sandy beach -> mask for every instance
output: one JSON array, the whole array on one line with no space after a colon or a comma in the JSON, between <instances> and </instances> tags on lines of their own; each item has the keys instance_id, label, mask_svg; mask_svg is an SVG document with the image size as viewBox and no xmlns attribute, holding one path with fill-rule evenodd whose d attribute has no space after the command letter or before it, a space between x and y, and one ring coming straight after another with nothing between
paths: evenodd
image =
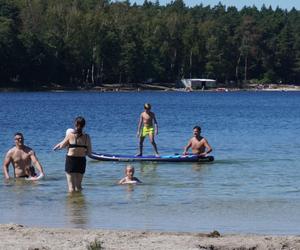
<instances>
[{"instance_id":1,"label":"sandy beach","mask_svg":"<svg viewBox=\"0 0 300 250\"><path fill-rule=\"evenodd\" d=\"M275 236L253 235L221 235L217 231L209 233L180 233L137 231L96 230L70 229L33 228L15 224L0 225L0 249L26 249L30 250L61 249L137 249L171 249L208 249L229 250L233 249L248 250L284 249L295 250L300 249L300 236Z\"/></svg>"}]
</instances>

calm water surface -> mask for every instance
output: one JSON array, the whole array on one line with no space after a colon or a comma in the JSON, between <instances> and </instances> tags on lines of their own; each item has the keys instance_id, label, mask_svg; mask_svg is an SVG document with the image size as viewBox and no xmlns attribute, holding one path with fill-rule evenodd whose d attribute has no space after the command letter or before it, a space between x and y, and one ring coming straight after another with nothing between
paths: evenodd
<instances>
[{"instance_id":1,"label":"calm water surface","mask_svg":"<svg viewBox=\"0 0 300 250\"><path fill-rule=\"evenodd\" d=\"M1 116L0 151L2 158L13 143L13 134L17 131L24 132L26 144L34 148L47 174L46 178L38 182L29 183L22 180L5 182L0 181L1 214L0 223L16 223L35 226L86 228L131 229L198 232L217 230L223 233L238 233L300 234L300 142L299 138L300 118L300 92L250 92L216 93L147 92L137 93L71 93L0 93ZM137 141L136 134L138 118L145 102L151 102L160 127L157 142L160 154L180 153L192 134L192 127L198 124L202 126L203 134L214 148L215 163L209 164L183 163L134 163L136 174L145 184L137 186L119 186L115 184L123 175L125 163L117 163L89 161L84 181L84 191L80 194L68 196L64 171L64 156L66 151L53 152L52 147L63 138L67 128L72 127L74 116L83 115L87 121L86 131L91 135L94 152L135 154L137 150ZM153 154L152 148L146 139L145 144L145 154Z\"/></svg>"}]
</instances>

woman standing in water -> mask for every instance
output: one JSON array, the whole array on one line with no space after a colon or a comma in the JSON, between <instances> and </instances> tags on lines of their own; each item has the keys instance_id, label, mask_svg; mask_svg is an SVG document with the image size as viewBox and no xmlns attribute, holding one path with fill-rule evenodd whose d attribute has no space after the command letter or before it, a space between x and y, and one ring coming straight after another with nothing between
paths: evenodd
<instances>
[{"instance_id":1,"label":"woman standing in water","mask_svg":"<svg viewBox=\"0 0 300 250\"><path fill-rule=\"evenodd\" d=\"M69 192L79 191L83 190L81 185L83 177L86 167L86 155L91 154L92 149L90 136L82 131L85 125L85 119L79 116L75 120L75 128L74 132L68 133L64 139L64 140L57 144L53 149L61 149L67 147L67 152L65 164L65 169L67 180Z\"/></svg>"}]
</instances>

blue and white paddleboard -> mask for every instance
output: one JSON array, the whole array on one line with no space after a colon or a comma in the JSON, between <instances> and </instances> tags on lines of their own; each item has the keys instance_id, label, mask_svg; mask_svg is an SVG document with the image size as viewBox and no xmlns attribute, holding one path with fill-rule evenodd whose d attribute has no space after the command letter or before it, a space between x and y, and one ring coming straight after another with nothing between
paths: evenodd
<instances>
[{"instance_id":1,"label":"blue and white paddleboard","mask_svg":"<svg viewBox=\"0 0 300 250\"><path fill-rule=\"evenodd\" d=\"M92 159L102 161L147 161L168 162L210 162L214 161L214 157L212 156L206 156L204 157L196 155L191 154L185 155L173 154L175 155L163 155L158 157L153 155L144 156L124 155L118 155L94 153L94 151L89 157Z\"/></svg>"}]
</instances>

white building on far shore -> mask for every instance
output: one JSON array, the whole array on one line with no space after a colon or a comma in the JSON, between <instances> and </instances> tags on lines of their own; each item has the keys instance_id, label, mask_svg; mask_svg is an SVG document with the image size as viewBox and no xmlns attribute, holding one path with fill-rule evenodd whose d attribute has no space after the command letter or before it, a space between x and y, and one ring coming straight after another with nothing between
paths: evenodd
<instances>
[{"instance_id":1,"label":"white building on far shore","mask_svg":"<svg viewBox=\"0 0 300 250\"><path fill-rule=\"evenodd\" d=\"M215 88L216 86L216 80L212 79L181 79L181 81L185 88L190 90L194 89L198 89Z\"/></svg>"}]
</instances>

